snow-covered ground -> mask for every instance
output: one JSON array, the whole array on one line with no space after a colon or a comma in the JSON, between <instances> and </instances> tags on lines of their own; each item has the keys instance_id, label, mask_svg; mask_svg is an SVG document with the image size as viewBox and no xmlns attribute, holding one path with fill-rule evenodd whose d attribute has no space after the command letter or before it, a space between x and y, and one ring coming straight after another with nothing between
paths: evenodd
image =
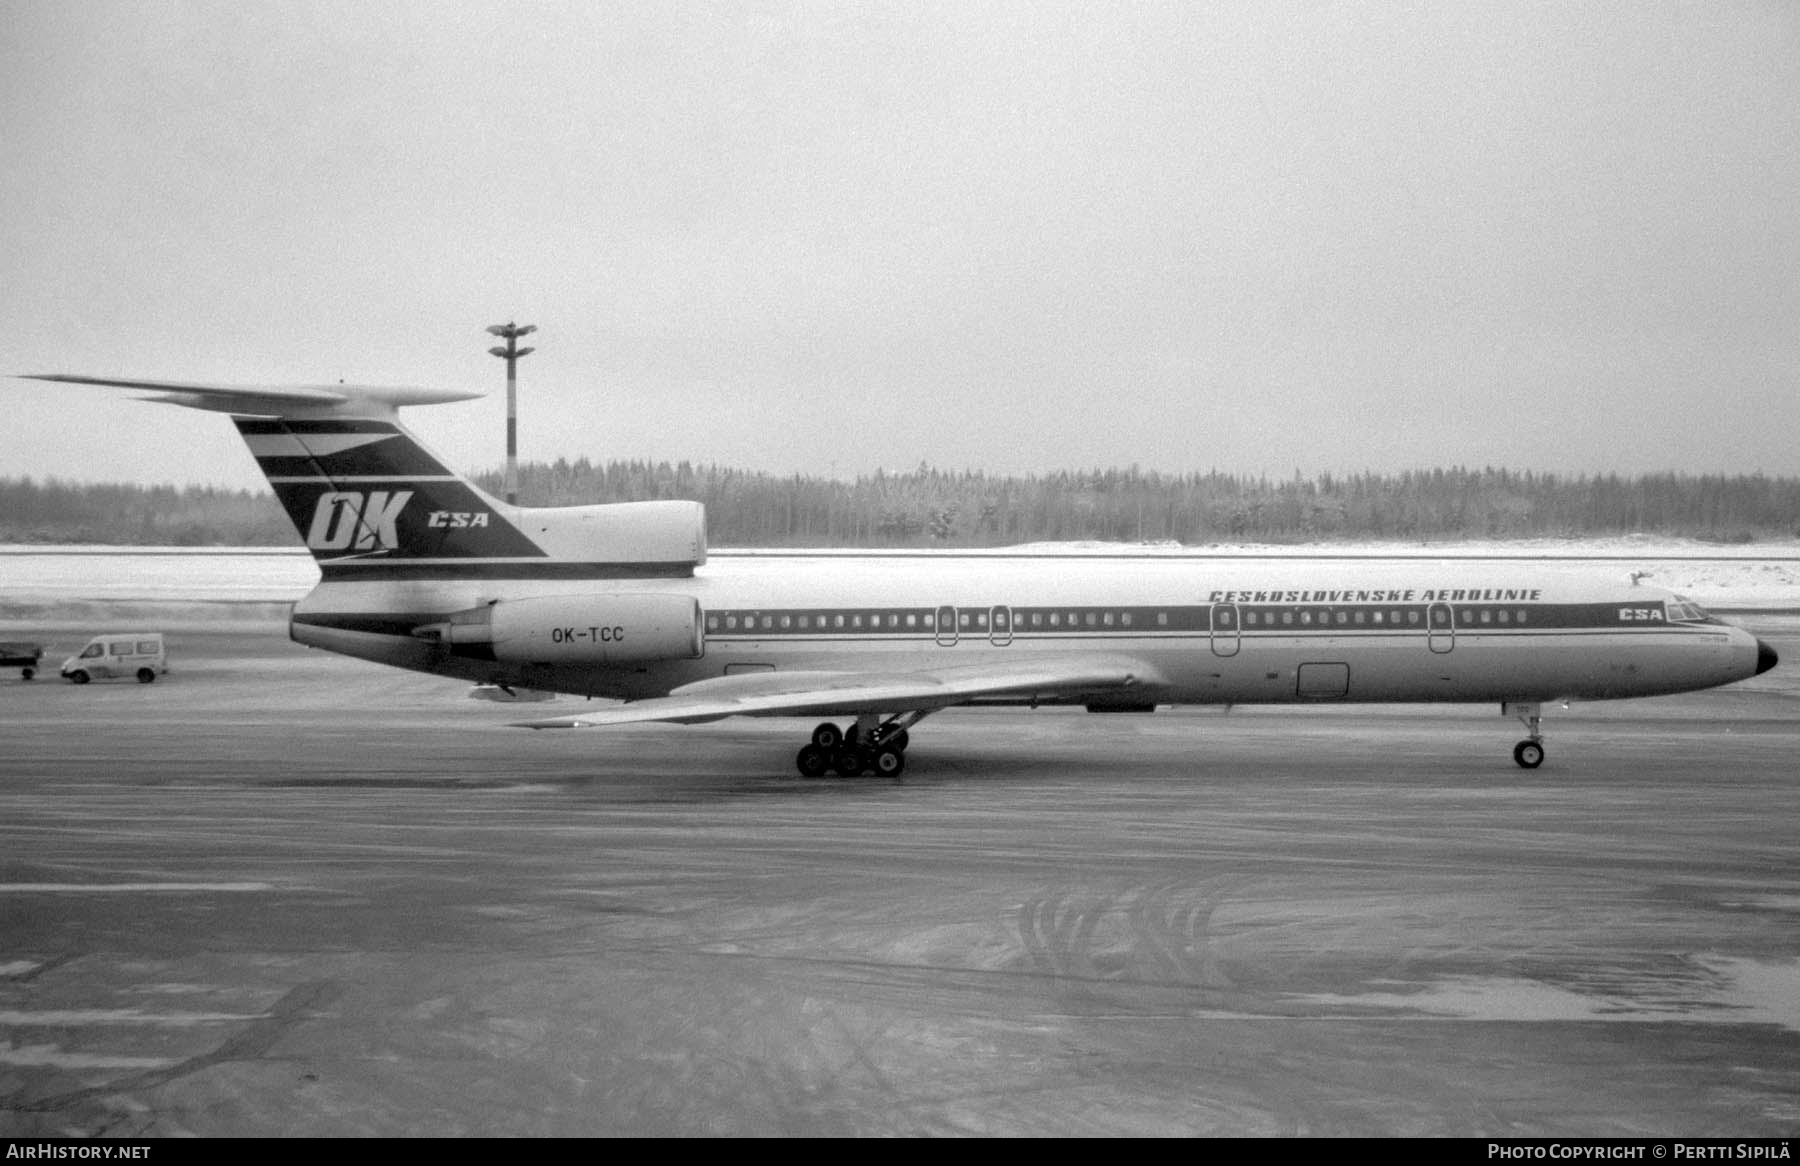
<instances>
[{"instance_id":1,"label":"snow-covered ground","mask_svg":"<svg viewBox=\"0 0 1800 1166\"><path fill-rule=\"evenodd\" d=\"M901 557L924 555L1145 556L1202 560L1209 558L1496 560L1554 562L1558 567L1583 566L1676 591L1718 610L1800 610L1800 542L1723 545L1639 536L1587 540L1518 540L1420 544L1416 542L1193 546L1071 542L987 550L872 552L714 549L715 558L783 559L797 556L886 554ZM8 618L7 606L76 601L193 602L259 604L294 602L316 583L319 573L303 548L208 549L0 545L0 619Z\"/></svg>"}]
</instances>

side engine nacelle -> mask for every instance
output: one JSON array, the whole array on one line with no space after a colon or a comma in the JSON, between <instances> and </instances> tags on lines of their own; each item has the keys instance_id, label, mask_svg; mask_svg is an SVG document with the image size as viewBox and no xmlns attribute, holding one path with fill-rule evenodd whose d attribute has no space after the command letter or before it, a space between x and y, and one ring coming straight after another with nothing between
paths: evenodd
<instances>
[{"instance_id":1,"label":"side engine nacelle","mask_svg":"<svg viewBox=\"0 0 1800 1166\"><path fill-rule=\"evenodd\" d=\"M457 654L512 664L577 665L608 665L697 658L703 651L703 618L698 600L684 595L623 593L502 600L450 616L448 620L414 629L414 635L447 645Z\"/></svg>"}]
</instances>

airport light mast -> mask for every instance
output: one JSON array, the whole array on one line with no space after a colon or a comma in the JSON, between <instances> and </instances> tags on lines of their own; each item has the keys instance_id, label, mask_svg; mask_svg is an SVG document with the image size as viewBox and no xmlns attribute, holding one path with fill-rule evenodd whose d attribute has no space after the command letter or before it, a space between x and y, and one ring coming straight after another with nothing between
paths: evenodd
<instances>
[{"instance_id":1,"label":"airport light mast","mask_svg":"<svg viewBox=\"0 0 1800 1166\"><path fill-rule=\"evenodd\" d=\"M518 326L509 322L503 325L494 325L487 328L488 333L506 339L506 345L489 348L490 353L506 360L507 382L506 460L504 482L506 500L509 505L517 505L518 474L517 467L517 445L516 364L518 360L534 351L532 347L517 347L518 339L535 331L535 325Z\"/></svg>"}]
</instances>

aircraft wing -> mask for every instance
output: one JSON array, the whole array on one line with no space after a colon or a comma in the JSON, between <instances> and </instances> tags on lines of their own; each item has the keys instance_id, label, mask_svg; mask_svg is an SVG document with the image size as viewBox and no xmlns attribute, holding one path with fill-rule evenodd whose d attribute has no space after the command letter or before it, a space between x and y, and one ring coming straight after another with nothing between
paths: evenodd
<instances>
[{"instance_id":1,"label":"aircraft wing","mask_svg":"<svg viewBox=\"0 0 1800 1166\"><path fill-rule=\"evenodd\" d=\"M861 671L830 672L808 671L750 673L707 680L674 689L668 696L631 702L567 717L517 723L516 728L575 728L649 722L702 723L734 716L849 716L934 710L989 698L1064 700L1087 697L1099 700L1141 692L1148 700L1166 681L1144 662L1127 656L1082 655L1027 658L984 664L899 672Z\"/></svg>"}]
</instances>

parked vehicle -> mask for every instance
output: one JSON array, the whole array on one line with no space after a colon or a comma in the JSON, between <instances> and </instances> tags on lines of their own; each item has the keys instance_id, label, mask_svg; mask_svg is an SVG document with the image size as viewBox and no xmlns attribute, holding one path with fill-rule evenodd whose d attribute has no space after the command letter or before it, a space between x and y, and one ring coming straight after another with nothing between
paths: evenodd
<instances>
[{"instance_id":1,"label":"parked vehicle","mask_svg":"<svg viewBox=\"0 0 1800 1166\"><path fill-rule=\"evenodd\" d=\"M19 642L0 642L0 668L20 668L22 680L30 680L34 678L43 653L43 647L37 643Z\"/></svg>"},{"instance_id":2,"label":"parked vehicle","mask_svg":"<svg viewBox=\"0 0 1800 1166\"><path fill-rule=\"evenodd\" d=\"M85 684L93 679L134 676L141 683L149 684L168 671L164 639L161 633L129 632L96 636L77 654L66 659L61 666L61 675L75 684Z\"/></svg>"}]
</instances>

